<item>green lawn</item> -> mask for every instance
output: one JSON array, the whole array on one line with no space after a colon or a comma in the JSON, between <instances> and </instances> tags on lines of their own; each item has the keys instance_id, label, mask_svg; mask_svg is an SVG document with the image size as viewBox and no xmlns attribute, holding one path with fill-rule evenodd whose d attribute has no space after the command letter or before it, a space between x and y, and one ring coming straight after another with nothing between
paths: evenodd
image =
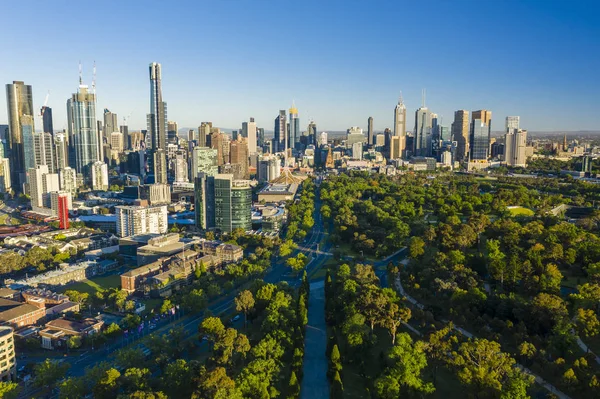
<instances>
[{"instance_id":1,"label":"green lawn","mask_svg":"<svg viewBox=\"0 0 600 399\"><path fill-rule=\"evenodd\" d=\"M81 292L92 294L98 291L103 291L107 290L111 288L120 288L120 275L111 275L109 276L96 277L91 279L87 279L80 282L61 287L58 291L63 292L67 290L75 290Z\"/></svg>"},{"instance_id":2,"label":"green lawn","mask_svg":"<svg viewBox=\"0 0 600 399\"><path fill-rule=\"evenodd\" d=\"M508 209L509 213L510 211L511 216L532 216L535 214L533 210L519 206L511 208Z\"/></svg>"}]
</instances>

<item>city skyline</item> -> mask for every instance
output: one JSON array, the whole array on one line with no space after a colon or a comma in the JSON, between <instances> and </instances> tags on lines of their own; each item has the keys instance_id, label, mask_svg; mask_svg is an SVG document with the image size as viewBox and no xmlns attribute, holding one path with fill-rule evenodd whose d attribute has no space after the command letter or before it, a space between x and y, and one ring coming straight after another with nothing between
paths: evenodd
<instances>
[{"instance_id":1,"label":"city skyline","mask_svg":"<svg viewBox=\"0 0 600 399\"><path fill-rule=\"evenodd\" d=\"M450 5L437 3L431 20L439 26L425 29L416 22L408 21L399 26L388 26L393 14L403 6L408 14L413 5L388 5L374 9L365 4L351 4L341 9L329 4L316 9L304 3L291 18L306 20L324 29L318 33L296 32L294 40L299 52L316 51L306 64L272 58L272 48L287 39L287 35L274 35L284 27L268 18L274 11L266 5L245 3L225 14L220 4L200 5L183 4L161 5L145 10L132 4L121 5L113 24L98 26L98 36L85 38L87 46L78 46L83 39L52 30L44 30L44 37L54 45L34 48L36 41L11 40L14 30L8 28L6 50L14 61L0 66L5 85L16 80L32 86L34 109L40 109L49 90L48 106L52 108L55 130L67 128L65 103L78 79L78 61L83 61L84 82L91 83L93 61L97 64L97 109L107 108L119 115L119 125L128 114L130 130L144 129L147 110L147 65L154 61L163 64L164 97L169 99L169 118L183 127L194 127L208 120L221 127L236 129L252 115L258 126L270 130L279 109L288 109L294 101L299 111L301 131L312 118L322 131L342 131L351 126L366 128L365 121L372 115L376 132L393 126L393 114L388 111L402 90L408 111L407 126L414 126L413 112L420 106L420 90L426 87L428 95L427 107L448 125L455 110L491 109L500 117L518 114L530 131L557 130L595 130L594 110L598 108L593 81L599 60L594 51L597 28L593 24L589 7L581 13L582 4L553 3L543 7L513 2L504 5L484 4L486 14L485 29L473 18L475 11L461 9L462 15ZM153 15L167 10L179 15L180 22L162 32L148 32L137 28ZM36 22L47 18L46 14L22 4L10 4L8 13L26 13L31 16L31 28L24 36L40 36L44 25ZM195 34L184 21L197 14L189 11L204 12L211 16L206 23L211 35ZM68 5L55 5L50 15L57 25L66 24L83 10L71 10ZM359 18L367 9L375 22L371 31L350 29L344 21ZM432 57L422 60L408 57L418 46L417 33L433 45ZM462 41L485 42L487 56L467 50L457 52L452 46ZM236 29L236 20L254 18L265 23L250 31ZM402 56L389 51L390 36L404 36ZM18 61L31 52L51 60L43 65ZM0 123L7 123L6 104L0 104ZM462 27L446 37L444 31L460 23ZM366 57L349 63L343 59L356 54ZM560 15L569 16L569 27L559 21ZM200 62L208 55L219 61L209 63ZM235 59L251 57L252 62L236 63ZM95 10L99 18L111 8ZM578 112L579 118L563 117ZM322 45L317 34L327 39ZM510 61L497 63L501 57Z\"/></svg>"}]
</instances>

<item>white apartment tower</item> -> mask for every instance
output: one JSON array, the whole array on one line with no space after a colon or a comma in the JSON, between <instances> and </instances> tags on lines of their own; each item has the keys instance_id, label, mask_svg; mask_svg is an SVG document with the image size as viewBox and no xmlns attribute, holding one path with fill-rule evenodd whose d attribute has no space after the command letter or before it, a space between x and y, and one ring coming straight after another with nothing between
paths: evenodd
<instances>
[{"instance_id":1,"label":"white apartment tower","mask_svg":"<svg viewBox=\"0 0 600 399\"><path fill-rule=\"evenodd\" d=\"M136 235L153 233L162 234L166 233L168 228L167 209L166 205L148 207L142 206L116 206L116 218L117 216L116 227L117 235L121 237L127 237Z\"/></svg>"}]
</instances>

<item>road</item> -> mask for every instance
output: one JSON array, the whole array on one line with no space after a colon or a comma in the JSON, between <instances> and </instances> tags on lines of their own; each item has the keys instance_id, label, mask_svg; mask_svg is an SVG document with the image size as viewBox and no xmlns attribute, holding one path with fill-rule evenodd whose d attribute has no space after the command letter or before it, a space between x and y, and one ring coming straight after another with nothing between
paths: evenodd
<instances>
[{"instance_id":1,"label":"road","mask_svg":"<svg viewBox=\"0 0 600 399\"><path fill-rule=\"evenodd\" d=\"M310 275L322 267L331 256L329 252L330 244L326 244L323 249L317 247L326 234L320 211L321 203L318 191L315 197L315 210L312 216L315 222L311 231L303 243L299 244L291 255L296 257L298 253L304 253L310 260L306 266L307 274ZM108 359L115 351L136 341L131 338L125 342L121 340L106 347L98 348L81 356L66 357L63 361L72 364L66 376L80 377L85 374L86 369ZM141 337L154 333L162 335L167 334L170 329L181 326L189 338L198 334L198 328L205 316L205 312L201 312L192 317L188 316L159 328L154 331L150 330L147 324L142 332ZM289 268L285 264L285 259L277 259L262 279L268 283L286 282L295 289L302 282L297 274L291 273ZM218 314L232 308L237 291L233 291L210 303L206 310L212 314ZM41 390L23 391L20 397L27 398L35 394Z\"/></svg>"}]
</instances>

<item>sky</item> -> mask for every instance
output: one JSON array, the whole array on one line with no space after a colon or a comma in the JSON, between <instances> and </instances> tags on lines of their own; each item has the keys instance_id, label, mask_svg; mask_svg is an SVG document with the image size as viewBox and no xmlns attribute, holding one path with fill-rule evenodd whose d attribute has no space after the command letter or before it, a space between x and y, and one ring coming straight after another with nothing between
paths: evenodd
<instances>
[{"instance_id":1,"label":"sky","mask_svg":"<svg viewBox=\"0 0 600 399\"><path fill-rule=\"evenodd\" d=\"M55 130L66 128L66 100L78 89L78 64L82 62L84 83L91 85L94 60L97 68L97 117L106 108L129 120L130 130L144 129L149 108L149 62L162 63L163 98L168 104L168 119L177 122L180 127L196 127L204 120L223 128L237 128L252 116L259 126L271 131L279 109L288 109L293 101L298 109L303 131L312 118L320 131L340 131L356 125L366 130L367 118L372 115L376 132L392 126L394 108L401 91L407 108L408 129L413 129L415 110L422 104L421 91L426 88L426 105L449 126L457 109L490 109L493 113L492 130L502 130L506 115L520 115L522 128L532 131L598 130L597 116L600 105L600 24L596 22L600 1L521 0L447 1L298 1L294 2L229 0L217 1L55 1L8 1L3 3L3 30L0 39L0 80L3 85L17 79L33 86L34 107L40 109L48 92L48 104L53 110ZM7 122L6 96L0 96L0 124Z\"/></svg>"}]
</instances>

